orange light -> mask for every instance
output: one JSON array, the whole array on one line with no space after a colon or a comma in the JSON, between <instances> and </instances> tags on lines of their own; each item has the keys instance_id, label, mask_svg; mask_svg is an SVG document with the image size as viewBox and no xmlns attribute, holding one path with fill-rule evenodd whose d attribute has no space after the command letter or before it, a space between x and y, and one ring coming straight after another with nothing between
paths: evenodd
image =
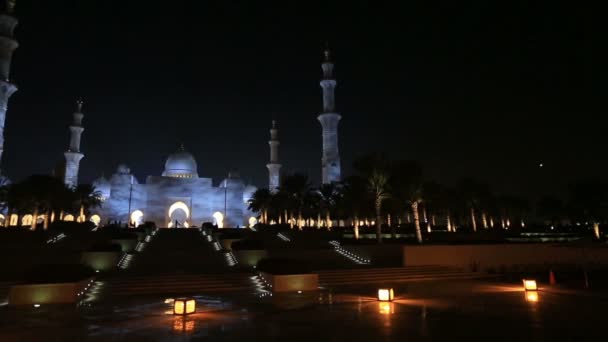
<instances>
[{"instance_id":1,"label":"orange light","mask_svg":"<svg viewBox=\"0 0 608 342\"><path fill-rule=\"evenodd\" d=\"M384 289L378 289L378 300L381 301L392 301L394 298L394 293L393 288L388 288Z\"/></svg>"},{"instance_id":2,"label":"orange light","mask_svg":"<svg viewBox=\"0 0 608 342\"><path fill-rule=\"evenodd\" d=\"M539 300L539 296L537 291L526 291L525 296L527 302L538 302Z\"/></svg>"},{"instance_id":3,"label":"orange light","mask_svg":"<svg viewBox=\"0 0 608 342\"><path fill-rule=\"evenodd\" d=\"M531 280L523 279L523 284L525 292L526 291L534 291L538 290L537 284L536 280Z\"/></svg>"},{"instance_id":4,"label":"orange light","mask_svg":"<svg viewBox=\"0 0 608 342\"><path fill-rule=\"evenodd\" d=\"M393 303L387 302L379 302L379 313L385 315L389 315L394 313L394 310Z\"/></svg>"},{"instance_id":5,"label":"orange light","mask_svg":"<svg viewBox=\"0 0 608 342\"><path fill-rule=\"evenodd\" d=\"M190 314L195 312L196 308L196 302L194 299L190 298L182 298L178 299L174 299L174 314L177 315L185 315Z\"/></svg>"}]
</instances>

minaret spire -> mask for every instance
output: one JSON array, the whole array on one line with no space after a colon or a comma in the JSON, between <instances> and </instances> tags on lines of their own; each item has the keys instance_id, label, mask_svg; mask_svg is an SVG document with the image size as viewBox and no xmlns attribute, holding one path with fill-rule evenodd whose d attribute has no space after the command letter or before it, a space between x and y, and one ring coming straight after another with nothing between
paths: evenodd
<instances>
[{"instance_id":1,"label":"minaret spire","mask_svg":"<svg viewBox=\"0 0 608 342\"><path fill-rule=\"evenodd\" d=\"M276 126L276 122L274 119L272 122L272 127L270 130L270 139L269 143L270 149L270 160L267 166L269 173L269 190L272 192L276 192L280 184L280 169L282 165L279 163L278 148L280 144L278 137L278 130Z\"/></svg>"},{"instance_id":2,"label":"minaret spire","mask_svg":"<svg viewBox=\"0 0 608 342\"><path fill-rule=\"evenodd\" d=\"M84 156L80 151L81 136L84 129L82 125L82 120L84 115L82 112L83 101L80 99L76 101L76 110L73 114L73 123L69 126L70 132L70 141L68 150L64 154L66 161L64 178L64 182L68 187L73 188L78 185L78 181L79 165L80 161Z\"/></svg>"},{"instance_id":3,"label":"minaret spire","mask_svg":"<svg viewBox=\"0 0 608 342\"><path fill-rule=\"evenodd\" d=\"M334 77L333 72L334 65L331 59L331 52L327 46L323 54L323 62L321 66L323 73L323 77L320 83L322 89L323 101L323 111L318 117L322 127L322 141L323 145L322 154L322 183L325 184L340 181L341 177L341 169L338 142L338 126L341 119L341 115L335 112L335 88L337 83Z\"/></svg>"},{"instance_id":4,"label":"minaret spire","mask_svg":"<svg viewBox=\"0 0 608 342\"><path fill-rule=\"evenodd\" d=\"M15 0L6 0L4 13L0 13L0 159L2 158L4 143L4 131L7 108L9 99L13 93L17 90L16 86L10 82L10 71L13 53L18 46L18 42L14 38L14 30L19 21L13 16Z\"/></svg>"}]
</instances>

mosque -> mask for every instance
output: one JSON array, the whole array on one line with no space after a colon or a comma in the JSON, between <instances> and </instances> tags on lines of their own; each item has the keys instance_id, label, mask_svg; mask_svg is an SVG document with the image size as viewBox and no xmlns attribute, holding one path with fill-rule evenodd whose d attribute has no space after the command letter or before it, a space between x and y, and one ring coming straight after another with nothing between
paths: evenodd
<instances>
[{"instance_id":1,"label":"mosque","mask_svg":"<svg viewBox=\"0 0 608 342\"><path fill-rule=\"evenodd\" d=\"M257 187L245 184L236 172L232 172L218 186L214 186L211 178L199 177L197 160L182 146L167 158L161 175L148 175L144 183L140 183L128 166L121 164L110 178L101 177L92 183L101 196L102 206L93 211L89 217L78 219L94 221L97 225L112 222L139 224L152 221L159 227L184 227L198 226L204 222L211 222L220 227L245 227L256 223L256 214L248 210L248 203ZM339 182L341 175L340 160L338 146L338 126L341 116L335 112L334 92L336 81L333 76L333 65L329 50L325 48L322 65L322 78L320 85L322 89L323 109L317 118L322 128L322 147L321 170L323 183ZM4 10L0 14L0 161L4 145L4 125L9 98L17 89L9 77L12 55L18 44L12 33L18 22L14 14L14 1L7 0ZM76 187L78 182L79 165L84 156L80 148L81 136L84 131L82 101L78 101L70 128L70 144L64 155L65 163L60 176L68 187ZM270 131L270 160L266 166L268 170L268 189L275 192L280 185L280 173L278 129L274 120ZM74 220L74 215L65 215L64 220Z\"/></svg>"}]
</instances>

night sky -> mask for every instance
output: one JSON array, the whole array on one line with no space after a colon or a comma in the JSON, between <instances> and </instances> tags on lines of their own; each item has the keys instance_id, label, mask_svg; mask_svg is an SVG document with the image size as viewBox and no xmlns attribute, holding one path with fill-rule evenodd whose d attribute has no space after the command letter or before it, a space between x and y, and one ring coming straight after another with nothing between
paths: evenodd
<instances>
[{"instance_id":1,"label":"night sky","mask_svg":"<svg viewBox=\"0 0 608 342\"><path fill-rule=\"evenodd\" d=\"M266 185L270 120L278 120L281 142L280 155L284 171L307 172L315 184L320 180L321 134L317 116L322 109L319 82L322 50L327 40L334 53L338 85L336 93L337 109L343 117L340 127L340 147L344 172L348 173L354 157L373 151L382 151L395 158L420 160L428 178L450 184L467 175L490 183L496 192L531 194L562 191L571 179L593 177L608 179L607 139L605 133L607 62L605 57L606 31L596 16L597 9L562 6L556 2L510 1L501 6L490 0L466 5L454 0L445 5L427 1L383 3L376 1L248 1L226 0L186 1L144 1L20 0L17 5L19 47L14 56L11 79L20 87L8 105L3 172L16 181L32 173L47 173L62 159L69 140L68 127L77 97L85 99L82 145L81 181L88 182L104 173L109 176L120 162L127 163L140 181L163 172L165 158L183 143L198 161L199 175L219 182L230 169L238 169L245 180L259 186Z\"/></svg>"}]
</instances>

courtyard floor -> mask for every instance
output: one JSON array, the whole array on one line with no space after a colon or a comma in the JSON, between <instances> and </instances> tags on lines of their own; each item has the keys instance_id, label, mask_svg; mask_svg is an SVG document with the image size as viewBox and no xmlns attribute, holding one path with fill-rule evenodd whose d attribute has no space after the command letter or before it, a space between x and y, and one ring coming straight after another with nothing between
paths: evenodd
<instances>
[{"instance_id":1,"label":"courtyard floor","mask_svg":"<svg viewBox=\"0 0 608 342\"><path fill-rule=\"evenodd\" d=\"M252 293L234 293L194 294L197 301L197 313L180 318L171 314L171 306L165 303L166 297L117 297L91 301L79 306L48 306L20 308L0 306L0 341L211 341L242 341L249 340L272 341L287 339L294 341L367 341L444 340L457 341L486 340L535 341L600 339L606 336L604 313L608 310L608 295L575 291L560 291L556 289L542 289L538 294L538 301L528 301L519 284L506 284L483 281L416 282L395 288L396 298L392 303L381 303L375 300L376 287L341 288L310 293L279 295L262 292Z\"/></svg>"}]
</instances>

